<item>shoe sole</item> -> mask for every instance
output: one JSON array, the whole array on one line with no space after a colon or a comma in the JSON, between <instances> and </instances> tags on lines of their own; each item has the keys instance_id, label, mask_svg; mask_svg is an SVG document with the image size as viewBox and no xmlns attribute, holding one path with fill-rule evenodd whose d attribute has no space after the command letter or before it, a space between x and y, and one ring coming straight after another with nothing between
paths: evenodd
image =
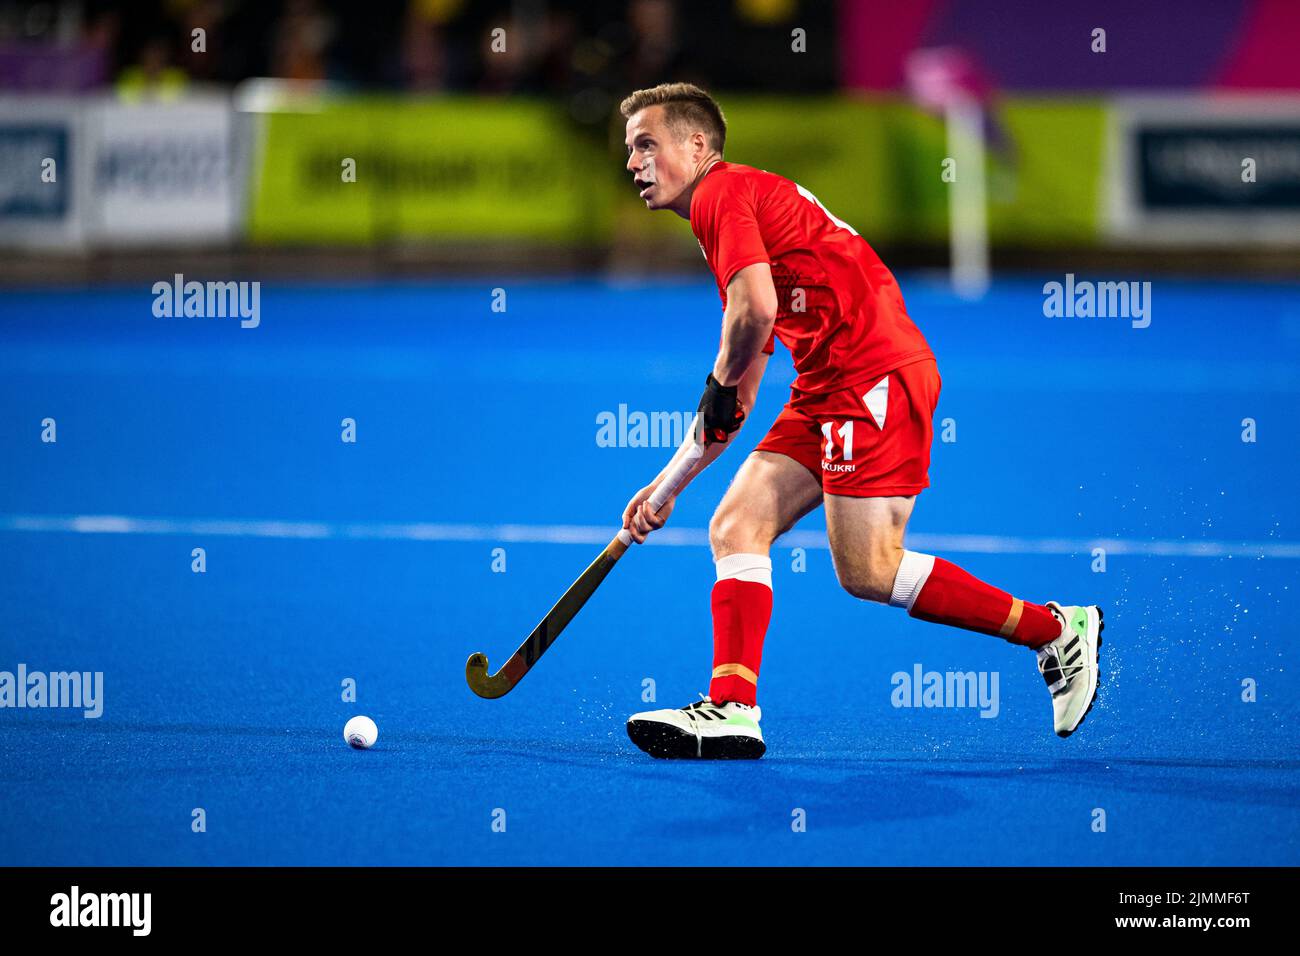
<instances>
[{"instance_id":1,"label":"shoe sole","mask_svg":"<svg viewBox=\"0 0 1300 956\"><path fill-rule=\"evenodd\" d=\"M1080 728L1100 697L1101 679L1100 656L1104 640L1102 636L1105 626L1103 609L1097 605L1098 626L1096 670L1096 685L1087 707L1073 728L1068 731L1060 732L1056 734L1063 739L1070 736Z\"/></svg>"},{"instance_id":2,"label":"shoe sole","mask_svg":"<svg viewBox=\"0 0 1300 956\"><path fill-rule=\"evenodd\" d=\"M627 722L628 736L639 749L657 759L759 759L766 751L765 743L760 739L745 735L707 736L698 738L679 729L656 721L632 720Z\"/></svg>"}]
</instances>

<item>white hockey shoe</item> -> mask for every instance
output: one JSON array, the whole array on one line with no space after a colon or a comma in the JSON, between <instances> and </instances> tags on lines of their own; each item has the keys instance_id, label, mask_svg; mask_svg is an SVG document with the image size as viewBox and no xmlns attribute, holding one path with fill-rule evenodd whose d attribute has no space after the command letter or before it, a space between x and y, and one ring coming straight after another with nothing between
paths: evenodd
<instances>
[{"instance_id":1,"label":"white hockey shoe","mask_svg":"<svg viewBox=\"0 0 1300 956\"><path fill-rule=\"evenodd\" d=\"M627 722L628 736L640 749L657 758L742 759L758 759L766 750L759 724L761 713L760 707L731 702L715 704L707 697L677 710L664 709L634 714Z\"/></svg>"},{"instance_id":2,"label":"white hockey shoe","mask_svg":"<svg viewBox=\"0 0 1300 956\"><path fill-rule=\"evenodd\" d=\"M1098 606L1062 606L1055 602L1047 602L1047 607L1062 621L1062 636L1037 650L1038 667L1052 695L1055 733L1062 738L1070 736L1080 725L1095 703L1099 681L1099 650L1102 643L1101 632L1104 627L1102 611Z\"/></svg>"}]
</instances>

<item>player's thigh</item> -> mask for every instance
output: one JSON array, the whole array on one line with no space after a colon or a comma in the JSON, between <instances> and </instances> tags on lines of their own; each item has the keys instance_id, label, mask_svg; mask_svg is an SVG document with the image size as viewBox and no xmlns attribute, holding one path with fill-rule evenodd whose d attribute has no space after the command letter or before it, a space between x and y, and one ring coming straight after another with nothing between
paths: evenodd
<instances>
[{"instance_id":1,"label":"player's thigh","mask_svg":"<svg viewBox=\"0 0 1300 956\"><path fill-rule=\"evenodd\" d=\"M902 556L904 533L915 503L915 496L853 497L826 493L824 498L829 543L837 576L842 586L853 595L862 599L884 602L888 601Z\"/></svg>"},{"instance_id":2,"label":"player's thigh","mask_svg":"<svg viewBox=\"0 0 1300 956\"><path fill-rule=\"evenodd\" d=\"M718 507L710 524L710 543L716 559L735 553L766 553L772 542L822 502L821 485L805 466L782 454L755 450L744 462Z\"/></svg>"}]
</instances>

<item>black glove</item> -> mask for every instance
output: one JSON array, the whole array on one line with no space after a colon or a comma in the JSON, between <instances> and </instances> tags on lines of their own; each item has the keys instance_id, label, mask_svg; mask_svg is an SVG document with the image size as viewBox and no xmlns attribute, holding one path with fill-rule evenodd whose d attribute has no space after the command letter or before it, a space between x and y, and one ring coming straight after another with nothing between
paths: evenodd
<instances>
[{"instance_id":1,"label":"black glove","mask_svg":"<svg viewBox=\"0 0 1300 956\"><path fill-rule=\"evenodd\" d=\"M745 418L745 408L737 396L737 386L723 386L710 372L706 380L706 386L698 408L703 443L707 446L715 442L724 442L728 440L728 436L739 429Z\"/></svg>"}]
</instances>

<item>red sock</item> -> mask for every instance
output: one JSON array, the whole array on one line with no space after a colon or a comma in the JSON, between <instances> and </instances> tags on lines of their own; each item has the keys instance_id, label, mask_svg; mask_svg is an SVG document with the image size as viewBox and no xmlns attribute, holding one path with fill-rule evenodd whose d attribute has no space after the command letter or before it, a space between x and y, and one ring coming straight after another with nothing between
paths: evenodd
<instances>
[{"instance_id":1,"label":"red sock","mask_svg":"<svg viewBox=\"0 0 1300 956\"><path fill-rule=\"evenodd\" d=\"M771 584L770 559L763 555L737 554L725 557L717 562L719 579L712 589L712 605L714 636L714 669L709 691L709 698L716 703L731 701L751 705L756 704L756 687L761 661L762 648L771 615L773 595Z\"/></svg>"},{"instance_id":2,"label":"red sock","mask_svg":"<svg viewBox=\"0 0 1300 956\"><path fill-rule=\"evenodd\" d=\"M1003 637L1012 643L1034 648L1043 646L1061 635L1061 622L1047 607L1023 601L976 578L955 565L940 558L933 558L933 565L908 607L910 615L920 619Z\"/></svg>"}]
</instances>

